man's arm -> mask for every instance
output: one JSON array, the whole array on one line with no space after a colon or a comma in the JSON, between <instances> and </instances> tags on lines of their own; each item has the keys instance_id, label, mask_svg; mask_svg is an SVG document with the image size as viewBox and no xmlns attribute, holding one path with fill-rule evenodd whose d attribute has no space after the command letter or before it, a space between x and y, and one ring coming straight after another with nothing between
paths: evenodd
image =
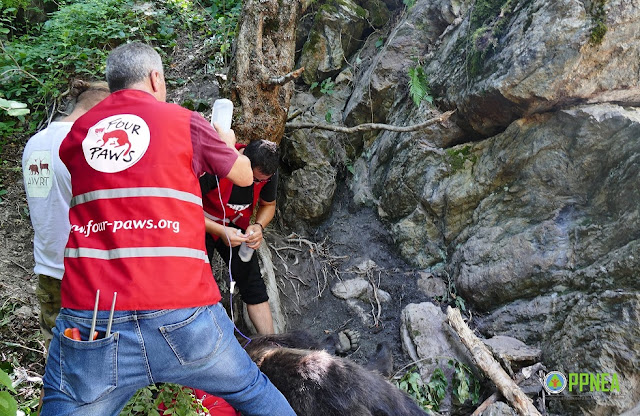
<instances>
[{"instance_id":1,"label":"man's arm","mask_svg":"<svg viewBox=\"0 0 640 416\"><path fill-rule=\"evenodd\" d=\"M251 248L256 249L260 246L263 239L263 229L270 223L274 216L276 211L276 201L267 202L259 198L259 203L256 215L255 223L247 227L246 232L248 236L247 240L247 245Z\"/></svg>"},{"instance_id":2,"label":"man's arm","mask_svg":"<svg viewBox=\"0 0 640 416\"><path fill-rule=\"evenodd\" d=\"M227 227L212 220L206 217L205 218L205 228L206 232L212 235L221 238L225 245L233 247L239 246L242 242L246 241L246 237L243 233L238 234L239 229L231 227Z\"/></svg>"},{"instance_id":3,"label":"man's arm","mask_svg":"<svg viewBox=\"0 0 640 416\"><path fill-rule=\"evenodd\" d=\"M227 177L235 184L239 186L250 186L253 182L253 175L249 159L239 153L235 148L235 133L231 130L218 134L210 124L200 115L196 112L192 112L191 123L191 137L193 149L193 166L194 172L199 178L202 173L207 172L220 177Z\"/></svg>"},{"instance_id":4,"label":"man's arm","mask_svg":"<svg viewBox=\"0 0 640 416\"><path fill-rule=\"evenodd\" d=\"M226 177L230 180L236 185L243 187L249 186L253 184L253 174L250 161L245 155L239 155Z\"/></svg>"}]
</instances>

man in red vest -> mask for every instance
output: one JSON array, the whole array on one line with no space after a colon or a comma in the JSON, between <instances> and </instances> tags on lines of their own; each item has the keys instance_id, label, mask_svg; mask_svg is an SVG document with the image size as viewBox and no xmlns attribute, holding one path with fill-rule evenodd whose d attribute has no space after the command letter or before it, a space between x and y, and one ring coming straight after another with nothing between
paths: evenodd
<instances>
[{"instance_id":1,"label":"man in red vest","mask_svg":"<svg viewBox=\"0 0 640 416\"><path fill-rule=\"evenodd\" d=\"M166 102L166 90L161 58L153 48L139 43L130 43L114 49L107 58L106 77L112 94L76 121L60 148L60 157L70 172L72 187L69 216L71 230L66 248L61 293L61 310L56 322L43 381L45 393L41 415L117 415L139 388L158 382L170 382L194 387L223 398L245 415L295 415L286 400L250 359L233 336L234 327L220 303L220 294L212 275L205 249L201 197L198 179L205 172L224 177L241 186L252 184L250 161L235 150L235 134L220 135L197 113Z\"/></svg>"},{"instance_id":2,"label":"man in red vest","mask_svg":"<svg viewBox=\"0 0 640 416\"><path fill-rule=\"evenodd\" d=\"M257 257L251 252L260 246L263 240L263 230L275 216L278 177L279 151L275 143L265 140L257 140L246 145L236 145L239 151L250 159L253 172L253 185L246 187L235 185L227 179L218 180L214 175L205 174L200 179L207 234L206 239L207 253L211 262L213 251L217 251L230 268L233 281L237 282L241 299L245 302L250 319L259 335L274 334L274 327L266 287L263 280ZM247 257L242 256L243 243L249 248ZM250 221L257 205L253 225Z\"/></svg>"}]
</instances>

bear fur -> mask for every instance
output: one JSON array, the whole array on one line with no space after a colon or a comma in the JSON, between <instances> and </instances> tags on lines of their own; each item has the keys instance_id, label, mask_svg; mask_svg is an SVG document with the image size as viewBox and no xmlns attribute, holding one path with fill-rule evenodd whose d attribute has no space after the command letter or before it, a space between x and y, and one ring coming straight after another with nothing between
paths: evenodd
<instances>
[{"instance_id":1,"label":"bear fur","mask_svg":"<svg viewBox=\"0 0 640 416\"><path fill-rule=\"evenodd\" d=\"M282 393L299 416L423 416L427 414L407 395L387 381L379 372L392 367L388 364L379 362L392 360L387 347L379 345L376 357L366 368L350 360L330 354L336 350L335 337L330 337L324 342L318 342L309 334L304 331L294 331L289 333L264 336L255 336L244 348L261 370Z\"/></svg>"}]
</instances>

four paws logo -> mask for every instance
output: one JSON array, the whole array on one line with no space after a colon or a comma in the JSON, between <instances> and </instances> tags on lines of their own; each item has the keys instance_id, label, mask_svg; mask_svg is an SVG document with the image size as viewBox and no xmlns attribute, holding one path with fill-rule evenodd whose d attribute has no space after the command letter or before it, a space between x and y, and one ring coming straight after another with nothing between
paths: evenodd
<instances>
[{"instance_id":1,"label":"four paws logo","mask_svg":"<svg viewBox=\"0 0 640 416\"><path fill-rule=\"evenodd\" d=\"M88 164L94 169L101 172L112 173L123 171L137 163L147 150L150 142L150 134L149 127L143 119L135 115L129 114L120 114L103 119L89 129L87 135L82 143L83 153Z\"/></svg>"}]
</instances>

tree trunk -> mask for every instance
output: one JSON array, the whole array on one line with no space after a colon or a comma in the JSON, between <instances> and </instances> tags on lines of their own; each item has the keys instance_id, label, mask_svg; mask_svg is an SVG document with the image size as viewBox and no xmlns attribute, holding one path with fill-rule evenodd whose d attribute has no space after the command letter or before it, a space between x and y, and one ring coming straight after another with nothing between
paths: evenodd
<instances>
[{"instance_id":1,"label":"tree trunk","mask_svg":"<svg viewBox=\"0 0 640 416\"><path fill-rule=\"evenodd\" d=\"M236 114L236 122L233 127L238 139L244 142L260 139L266 139L279 143L282 138L294 84L288 81L283 82L283 77L291 72L295 63L295 32L297 21L305 2L298 0L245 0L243 4L243 8L236 41L236 49L229 76L231 97L237 110Z\"/></svg>"}]
</instances>

